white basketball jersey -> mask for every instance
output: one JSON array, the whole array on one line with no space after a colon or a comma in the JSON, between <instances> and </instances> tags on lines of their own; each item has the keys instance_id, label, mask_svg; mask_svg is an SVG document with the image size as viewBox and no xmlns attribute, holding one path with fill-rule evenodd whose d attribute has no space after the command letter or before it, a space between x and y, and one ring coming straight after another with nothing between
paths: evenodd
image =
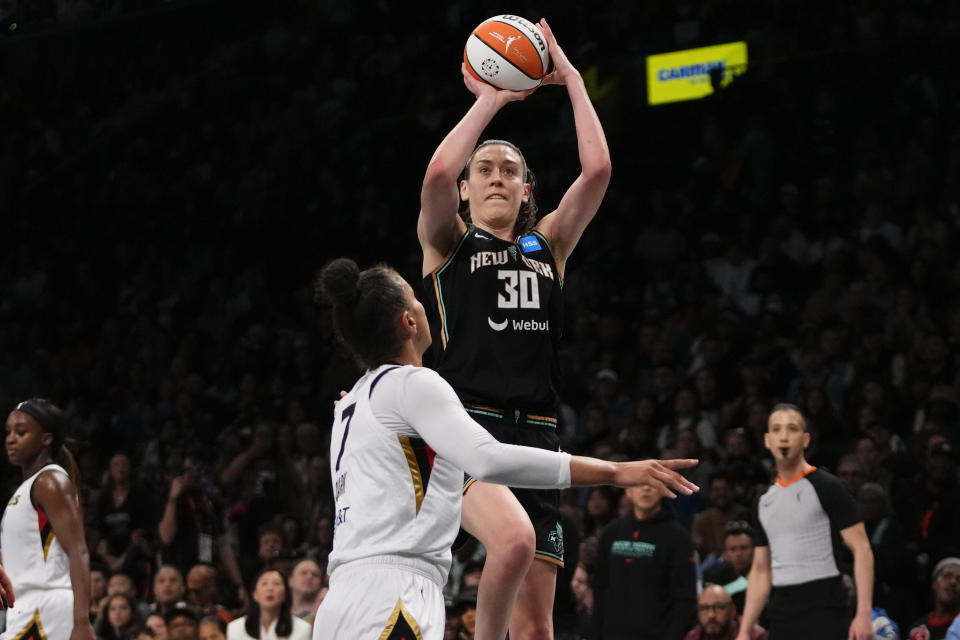
<instances>
[{"instance_id":1,"label":"white basketball jersey","mask_svg":"<svg viewBox=\"0 0 960 640\"><path fill-rule=\"evenodd\" d=\"M385 427L375 416L370 404L372 396L380 407L399 405L407 376L414 375L418 368L410 366L384 365L365 374L337 404L331 439L330 461L336 508L333 549L328 560L331 576L340 565L361 560L402 564L442 584L446 582L451 562L451 546L459 529L463 470L432 451L409 425Z\"/></svg>"},{"instance_id":2,"label":"white basketball jersey","mask_svg":"<svg viewBox=\"0 0 960 640\"><path fill-rule=\"evenodd\" d=\"M60 588L70 589L69 560L53 531L52 526L47 516L40 507L32 504L31 491L36 478L45 471L67 474L63 468L55 464L48 464L24 481L14 493L7 505L0 523L0 548L2 552L4 569L12 581L18 604L23 596L33 590L46 590Z\"/></svg>"}]
</instances>

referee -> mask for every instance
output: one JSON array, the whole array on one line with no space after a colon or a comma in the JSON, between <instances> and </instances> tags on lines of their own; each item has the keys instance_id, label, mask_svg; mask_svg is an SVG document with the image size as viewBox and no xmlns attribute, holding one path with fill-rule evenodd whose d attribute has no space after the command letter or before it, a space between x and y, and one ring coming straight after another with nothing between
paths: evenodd
<instances>
[{"instance_id":1,"label":"referee","mask_svg":"<svg viewBox=\"0 0 960 640\"><path fill-rule=\"evenodd\" d=\"M764 440L775 461L777 472L776 480L758 500L753 514L757 531L756 547L749 576L744 612L737 640L748 640L747 631L755 624L769 596L769 640L811 639L834 640L872 640L871 601L873 586L873 556L864 526L853 499L836 477L809 464L803 455L811 437L799 408L790 404L777 404L770 414ZM841 540L853 552L858 607L851 623L846 608L847 598L837 560Z\"/></svg>"}]
</instances>

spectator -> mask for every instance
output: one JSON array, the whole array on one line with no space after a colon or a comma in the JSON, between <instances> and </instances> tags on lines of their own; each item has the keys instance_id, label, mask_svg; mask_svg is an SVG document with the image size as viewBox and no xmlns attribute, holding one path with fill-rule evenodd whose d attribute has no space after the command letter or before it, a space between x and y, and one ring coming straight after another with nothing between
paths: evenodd
<instances>
[{"instance_id":1,"label":"spectator","mask_svg":"<svg viewBox=\"0 0 960 640\"><path fill-rule=\"evenodd\" d=\"M258 546L256 556L245 558L242 564L243 575L252 583L256 575L268 568L274 568L279 563L288 560L288 554L284 546L285 542L282 528L276 524L268 522L261 526L257 533Z\"/></svg>"},{"instance_id":2,"label":"spectator","mask_svg":"<svg viewBox=\"0 0 960 640\"><path fill-rule=\"evenodd\" d=\"M960 555L960 494L957 490L957 466L951 444L940 442L927 452L924 469L919 476L901 488L897 501L897 512L906 529L908 539L916 543L921 551L925 553L935 562L946 556Z\"/></svg>"},{"instance_id":3,"label":"spectator","mask_svg":"<svg viewBox=\"0 0 960 640\"><path fill-rule=\"evenodd\" d=\"M227 640L246 640L263 637L278 638L289 638L293 640L309 640L311 633L311 625L291 613L292 600L285 577L275 569L266 568L256 576L252 593L252 602L247 611L246 615L231 622L227 628Z\"/></svg>"},{"instance_id":4,"label":"spectator","mask_svg":"<svg viewBox=\"0 0 960 640\"><path fill-rule=\"evenodd\" d=\"M616 518L620 492L616 488L605 486L588 488L585 508L586 514L583 530L585 536L599 535L603 528Z\"/></svg>"},{"instance_id":5,"label":"spectator","mask_svg":"<svg viewBox=\"0 0 960 640\"><path fill-rule=\"evenodd\" d=\"M865 480L866 471L864 468L861 458L855 454L846 454L840 458L837 467L837 474L842 484L852 496L857 496L860 487Z\"/></svg>"},{"instance_id":6,"label":"spectator","mask_svg":"<svg viewBox=\"0 0 960 640\"><path fill-rule=\"evenodd\" d=\"M110 459L107 473L98 497L96 513L98 528L102 535L96 551L106 558L112 570L119 570L124 562L126 553L131 544L131 534L137 530L143 531L153 528L155 507L150 493L133 480L133 463L131 457L123 452L116 452Z\"/></svg>"},{"instance_id":7,"label":"spectator","mask_svg":"<svg viewBox=\"0 0 960 640\"><path fill-rule=\"evenodd\" d=\"M154 613L147 616L144 623L145 628L150 630L156 640L168 640L168 628L165 620L162 615Z\"/></svg>"},{"instance_id":8,"label":"spectator","mask_svg":"<svg viewBox=\"0 0 960 640\"><path fill-rule=\"evenodd\" d=\"M98 637L102 640L126 640L133 630L139 628L141 623L135 600L130 596L124 593L117 593L106 598L102 614L95 628Z\"/></svg>"},{"instance_id":9,"label":"spectator","mask_svg":"<svg viewBox=\"0 0 960 640\"><path fill-rule=\"evenodd\" d=\"M698 624L684 636L684 640L733 640L738 637L740 622L736 608L729 594L722 586L714 584L705 587L698 600ZM758 625L754 624L746 636L751 640L766 640L768 636L767 631Z\"/></svg>"},{"instance_id":10,"label":"spectator","mask_svg":"<svg viewBox=\"0 0 960 640\"><path fill-rule=\"evenodd\" d=\"M739 614L742 614L750 569L752 565L755 545L753 528L745 521L729 521L724 531L723 542L724 549L721 557L721 561L703 570L703 584L717 584L724 587L731 596Z\"/></svg>"},{"instance_id":11,"label":"spectator","mask_svg":"<svg viewBox=\"0 0 960 640\"><path fill-rule=\"evenodd\" d=\"M185 592L185 587L182 575L176 567L165 565L158 570L154 578L153 587L154 604L153 611L164 616L168 609L183 599Z\"/></svg>"},{"instance_id":12,"label":"spectator","mask_svg":"<svg viewBox=\"0 0 960 640\"><path fill-rule=\"evenodd\" d=\"M291 610L294 616L312 624L317 609L320 592L324 585L324 571L312 558L303 558L294 565L289 581L291 596Z\"/></svg>"},{"instance_id":13,"label":"spectator","mask_svg":"<svg viewBox=\"0 0 960 640\"><path fill-rule=\"evenodd\" d=\"M477 590L471 588L459 593L455 601L455 604L458 620L456 640L474 640L474 636L476 628Z\"/></svg>"},{"instance_id":14,"label":"spectator","mask_svg":"<svg viewBox=\"0 0 960 640\"><path fill-rule=\"evenodd\" d=\"M227 624L221 617L215 616L208 616L200 620L198 631L198 640L226 640Z\"/></svg>"},{"instance_id":15,"label":"spectator","mask_svg":"<svg viewBox=\"0 0 960 640\"><path fill-rule=\"evenodd\" d=\"M711 476L707 493L708 507L695 515L692 527L692 533L694 544L703 559L704 568L717 559L724 551L725 526L728 522L747 518L747 509L736 501L732 479L723 471L718 471Z\"/></svg>"},{"instance_id":16,"label":"spectator","mask_svg":"<svg viewBox=\"0 0 960 640\"><path fill-rule=\"evenodd\" d=\"M206 488L205 467L198 453L189 453L183 460L182 473L171 481L167 501L158 528L164 562L180 570L186 570L197 564L221 564L234 585L237 597L242 604L247 601L247 595L233 548L226 536L222 521L222 510L216 497Z\"/></svg>"},{"instance_id":17,"label":"spectator","mask_svg":"<svg viewBox=\"0 0 960 640\"><path fill-rule=\"evenodd\" d=\"M893 618L902 620L911 616L916 600L912 583L912 559L906 542L902 525L894 518L885 492L880 484L872 482L861 484L857 497L858 504L874 556L875 575L874 594L874 605L889 611Z\"/></svg>"},{"instance_id":18,"label":"spectator","mask_svg":"<svg viewBox=\"0 0 960 640\"><path fill-rule=\"evenodd\" d=\"M692 542L689 534L676 520L671 510L652 487L644 486L626 490L633 507L632 513L614 521L602 533L599 544L594 584L594 640L654 639L680 640L694 618L696 591L696 577Z\"/></svg>"},{"instance_id":19,"label":"spectator","mask_svg":"<svg viewBox=\"0 0 960 640\"><path fill-rule=\"evenodd\" d=\"M164 615L164 619L168 632L168 636L169 640L199 640L198 632L199 626L199 616L195 610L185 601L179 601L172 604L167 609Z\"/></svg>"},{"instance_id":20,"label":"spectator","mask_svg":"<svg viewBox=\"0 0 960 640\"><path fill-rule=\"evenodd\" d=\"M217 573L215 568L209 565L201 564L191 568L187 574L186 585L187 602L197 613L201 617L215 617L221 619L225 623L231 621L232 617L226 608L217 602Z\"/></svg>"},{"instance_id":21,"label":"spectator","mask_svg":"<svg viewBox=\"0 0 960 640\"><path fill-rule=\"evenodd\" d=\"M943 640L946 636L948 630L960 611L960 558L954 557L947 557L940 561L935 567L932 574L931 587L932 608L923 616L911 624L909 634L910 640Z\"/></svg>"},{"instance_id":22,"label":"spectator","mask_svg":"<svg viewBox=\"0 0 960 640\"><path fill-rule=\"evenodd\" d=\"M109 572L105 565L97 565L91 561L90 577L91 581L90 592L90 613L92 622L98 616L102 603L108 594L106 576Z\"/></svg>"}]
</instances>

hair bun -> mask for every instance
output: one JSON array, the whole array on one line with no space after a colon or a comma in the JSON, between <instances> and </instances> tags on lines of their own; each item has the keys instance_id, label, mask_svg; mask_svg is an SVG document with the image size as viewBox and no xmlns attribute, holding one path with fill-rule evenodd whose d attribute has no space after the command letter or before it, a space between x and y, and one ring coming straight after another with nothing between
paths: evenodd
<instances>
[{"instance_id":1,"label":"hair bun","mask_svg":"<svg viewBox=\"0 0 960 640\"><path fill-rule=\"evenodd\" d=\"M355 304L359 298L360 291L358 286L360 273L359 267L353 259L340 257L330 262L321 270L315 292L315 298L318 302L321 298L328 300L337 306L343 307Z\"/></svg>"}]
</instances>

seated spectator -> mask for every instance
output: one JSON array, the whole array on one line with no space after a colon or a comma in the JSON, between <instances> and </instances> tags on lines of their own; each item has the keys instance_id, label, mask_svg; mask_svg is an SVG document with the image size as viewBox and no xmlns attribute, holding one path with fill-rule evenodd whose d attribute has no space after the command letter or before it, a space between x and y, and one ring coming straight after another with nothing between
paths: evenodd
<instances>
[{"instance_id":1,"label":"seated spectator","mask_svg":"<svg viewBox=\"0 0 960 640\"><path fill-rule=\"evenodd\" d=\"M147 616L144 623L145 628L149 629L156 640L168 640L168 630L165 619L161 614L154 613Z\"/></svg>"},{"instance_id":2,"label":"seated spectator","mask_svg":"<svg viewBox=\"0 0 960 640\"><path fill-rule=\"evenodd\" d=\"M140 627L140 619L135 600L125 593L118 593L107 597L102 612L95 629L98 636L102 640L125 640L132 631Z\"/></svg>"},{"instance_id":3,"label":"seated spectator","mask_svg":"<svg viewBox=\"0 0 960 640\"><path fill-rule=\"evenodd\" d=\"M90 573L90 616L92 623L98 616L103 602L107 595L107 576L109 572L108 568L104 565L91 562Z\"/></svg>"},{"instance_id":4,"label":"seated spectator","mask_svg":"<svg viewBox=\"0 0 960 640\"><path fill-rule=\"evenodd\" d=\"M226 640L227 623L219 617L215 616L207 616L201 620L198 629L198 640Z\"/></svg>"},{"instance_id":5,"label":"seated spectator","mask_svg":"<svg viewBox=\"0 0 960 640\"><path fill-rule=\"evenodd\" d=\"M946 636L948 629L960 611L960 557L948 557L940 561L935 567L932 575L931 592L933 605L931 610L911 625L908 637L912 640L943 640Z\"/></svg>"},{"instance_id":6,"label":"seated spectator","mask_svg":"<svg viewBox=\"0 0 960 640\"><path fill-rule=\"evenodd\" d=\"M309 640L311 636L311 625L291 613L292 599L285 577L277 570L268 568L261 571L256 577L251 595L252 602L247 611L246 615L229 623L227 630L227 640L246 640L263 637L276 638L288 638L292 640Z\"/></svg>"},{"instance_id":7,"label":"seated spectator","mask_svg":"<svg viewBox=\"0 0 960 640\"><path fill-rule=\"evenodd\" d=\"M747 584L747 578L752 564L755 543L753 529L746 521L732 521L727 523L724 533L724 548L721 558L721 562L717 563L703 571L703 583L708 584L717 584L724 587L731 596L739 614L743 609Z\"/></svg>"},{"instance_id":8,"label":"seated spectator","mask_svg":"<svg viewBox=\"0 0 960 640\"><path fill-rule=\"evenodd\" d=\"M740 621L736 608L730 596L722 586L714 584L705 587L699 598L697 609L698 624L684 636L684 640L733 640L738 637ZM755 623L749 632L749 640L767 640L768 632Z\"/></svg>"},{"instance_id":9,"label":"seated spectator","mask_svg":"<svg viewBox=\"0 0 960 640\"><path fill-rule=\"evenodd\" d=\"M226 623L232 620L232 617L225 607L216 602L217 596L217 572L211 565L199 564L191 568L187 575L186 584L187 601L197 612L202 617L214 616L221 619Z\"/></svg>"},{"instance_id":10,"label":"seated spectator","mask_svg":"<svg viewBox=\"0 0 960 640\"><path fill-rule=\"evenodd\" d=\"M165 565L160 568L154 578L153 587L154 601L152 611L163 616L169 608L183 599L185 594L185 587L182 575L175 567Z\"/></svg>"},{"instance_id":11,"label":"seated spectator","mask_svg":"<svg viewBox=\"0 0 960 640\"><path fill-rule=\"evenodd\" d=\"M318 599L321 590L324 586L324 571L315 561L309 558L304 558L294 565L289 581L292 605L291 610L294 615L311 624L312 625L318 604Z\"/></svg>"},{"instance_id":12,"label":"seated spectator","mask_svg":"<svg viewBox=\"0 0 960 640\"><path fill-rule=\"evenodd\" d=\"M455 605L458 622L456 640L473 640L476 628L477 591L471 588L465 590L458 595L455 601Z\"/></svg>"},{"instance_id":13,"label":"seated spectator","mask_svg":"<svg viewBox=\"0 0 960 640\"><path fill-rule=\"evenodd\" d=\"M747 515L747 508L736 502L733 483L729 475L722 471L718 471L710 478L707 496L709 506L694 516L692 535L695 546L700 554L704 568L716 561L723 552L724 545L725 527L728 522L744 519Z\"/></svg>"},{"instance_id":14,"label":"seated spectator","mask_svg":"<svg viewBox=\"0 0 960 640\"><path fill-rule=\"evenodd\" d=\"M164 615L164 620L167 626L169 640L199 640L198 632L199 626L199 615L186 601L179 601L172 604L167 610Z\"/></svg>"},{"instance_id":15,"label":"seated spectator","mask_svg":"<svg viewBox=\"0 0 960 640\"><path fill-rule=\"evenodd\" d=\"M578 626L577 630L581 637L585 637L592 625L592 620L594 603L593 580L589 568L581 562L578 562L569 586L574 596Z\"/></svg>"},{"instance_id":16,"label":"seated spectator","mask_svg":"<svg viewBox=\"0 0 960 640\"><path fill-rule=\"evenodd\" d=\"M620 491L613 487L605 486L589 487L586 500L583 536L599 535L605 526L617 517L617 513Z\"/></svg>"}]
</instances>

